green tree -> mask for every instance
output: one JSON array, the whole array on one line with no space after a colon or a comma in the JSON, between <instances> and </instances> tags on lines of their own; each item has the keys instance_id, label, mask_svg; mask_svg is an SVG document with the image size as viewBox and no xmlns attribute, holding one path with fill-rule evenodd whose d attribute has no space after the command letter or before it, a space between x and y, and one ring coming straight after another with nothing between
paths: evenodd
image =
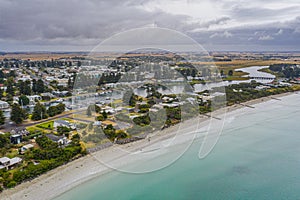
<instances>
[{"instance_id":1,"label":"green tree","mask_svg":"<svg viewBox=\"0 0 300 200\"><path fill-rule=\"evenodd\" d=\"M30 80L26 80L24 83L24 88L23 86L24 89L23 94L26 95L31 95L32 93L31 85L31 81Z\"/></svg>"},{"instance_id":2,"label":"green tree","mask_svg":"<svg viewBox=\"0 0 300 200\"><path fill-rule=\"evenodd\" d=\"M95 104L95 112L97 113L101 112L101 108Z\"/></svg>"},{"instance_id":3,"label":"green tree","mask_svg":"<svg viewBox=\"0 0 300 200\"><path fill-rule=\"evenodd\" d=\"M108 117L108 115L106 111L104 110L102 113L102 115L105 121Z\"/></svg>"},{"instance_id":4,"label":"green tree","mask_svg":"<svg viewBox=\"0 0 300 200\"><path fill-rule=\"evenodd\" d=\"M51 117L55 116L58 112L57 109L57 107L55 106L50 106L47 111L47 114Z\"/></svg>"},{"instance_id":5,"label":"green tree","mask_svg":"<svg viewBox=\"0 0 300 200\"><path fill-rule=\"evenodd\" d=\"M9 75L8 73L8 77L13 77L11 78L16 77L16 74L14 70L10 70Z\"/></svg>"},{"instance_id":6,"label":"green tree","mask_svg":"<svg viewBox=\"0 0 300 200\"><path fill-rule=\"evenodd\" d=\"M15 104L12 105L11 115L10 119L16 123L17 124L21 124L26 118L27 120L28 115L25 110L22 109L19 105L15 103Z\"/></svg>"},{"instance_id":7,"label":"green tree","mask_svg":"<svg viewBox=\"0 0 300 200\"><path fill-rule=\"evenodd\" d=\"M66 134L70 132L72 130L70 128L63 126L58 126L57 129L57 133L60 135Z\"/></svg>"},{"instance_id":8,"label":"green tree","mask_svg":"<svg viewBox=\"0 0 300 200\"><path fill-rule=\"evenodd\" d=\"M14 181L10 181L7 186L7 188L12 188L16 186L18 184Z\"/></svg>"},{"instance_id":9,"label":"green tree","mask_svg":"<svg viewBox=\"0 0 300 200\"><path fill-rule=\"evenodd\" d=\"M34 109L34 111L33 111L31 119L36 121L39 120L48 118L48 116L45 106L44 106L38 102L35 106Z\"/></svg>"},{"instance_id":10,"label":"green tree","mask_svg":"<svg viewBox=\"0 0 300 200\"><path fill-rule=\"evenodd\" d=\"M50 117L63 113L65 110L65 104L61 103L57 104L59 105L54 106L50 106L47 111L47 112Z\"/></svg>"},{"instance_id":11,"label":"green tree","mask_svg":"<svg viewBox=\"0 0 300 200\"><path fill-rule=\"evenodd\" d=\"M233 70L229 70L228 72L228 76L232 76L233 74Z\"/></svg>"},{"instance_id":12,"label":"green tree","mask_svg":"<svg viewBox=\"0 0 300 200\"><path fill-rule=\"evenodd\" d=\"M0 134L0 148L3 148L10 144L9 135L10 134Z\"/></svg>"},{"instance_id":13,"label":"green tree","mask_svg":"<svg viewBox=\"0 0 300 200\"><path fill-rule=\"evenodd\" d=\"M100 121L104 121L105 120L102 114L101 114L95 118L97 119L95 120Z\"/></svg>"},{"instance_id":14,"label":"green tree","mask_svg":"<svg viewBox=\"0 0 300 200\"><path fill-rule=\"evenodd\" d=\"M3 125L5 122L5 118L4 114L2 110L0 110L0 125Z\"/></svg>"},{"instance_id":15,"label":"green tree","mask_svg":"<svg viewBox=\"0 0 300 200\"><path fill-rule=\"evenodd\" d=\"M24 94L24 82L20 80L19 80L17 84L17 86L20 92L20 94Z\"/></svg>"},{"instance_id":16,"label":"green tree","mask_svg":"<svg viewBox=\"0 0 300 200\"><path fill-rule=\"evenodd\" d=\"M222 69L220 72L221 77L222 76L224 76L224 71Z\"/></svg>"},{"instance_id":17,"label":"green tree","mask_svg":"<svg viewBox=\"0 0 300 200\"><path fill-rule=\"evenodd\" d=\"M10 95L14 96L14 81L12 77L8 78L7 82L7 86L6 93L10 94Z\"/></svg>"},{"instance_id":18,"label":"green tree","mask_svg":"<svg viewBox=\"0 0 300 200\"><path fill-rule=\"evenodd\" d=\"M114 127L113 127L111 124L107 125L106 129L105 127L103 131L104 133L108 138L108 139L113 140L116 136L116 131Z\"/></svg>"},{"instance_id":19,"label":"green tree","mask_svg":"<svg viewBox=\"0 0 300 200\"><path fill-rule=\"evenodd\" d=\"M88 116L92 116L92 110L90 106L87 108L86 115Z\"/></svg>"},{"instance_id":20,"label":"green tree","mask_svg":"<svg viewBox=\"0 0 300 200\"><path fill-rule=\"evenodd\" d=\"M32 85L32 91L35 93L37 93L37 81L34 79L33 78Z\"/></svg>"},{"instance_id":21,"label":"green tree","mask_svg":"<svg viewBox=\"0 0 300 200\"><path fill-rule=\"evenodd\" d=\"M3 91L4 93L3 89L0 88L0 99L4 98L3 97Z\"/></svg>"},{"instance_id":22,"label":"green tree","mask_svg":"<svg viewBox=\"0 0 300 200\"><path fill-rule=\"evenodd\" d=\"M39 79L36 83L36 91L37 93L41 93L45 92L45 86L43 80Z\"/></svg>"},{"instance_id":23,"label":"green tree","mask_svg":"<svg viewBox=\"0 0 300 200\"><path fill-rule=\"evenodd\" d=\"M24 95L21 95L19 98L19 104L23 106L24 106L28 105L30 101L28 97Z\"/></svg>"}]
</instances>

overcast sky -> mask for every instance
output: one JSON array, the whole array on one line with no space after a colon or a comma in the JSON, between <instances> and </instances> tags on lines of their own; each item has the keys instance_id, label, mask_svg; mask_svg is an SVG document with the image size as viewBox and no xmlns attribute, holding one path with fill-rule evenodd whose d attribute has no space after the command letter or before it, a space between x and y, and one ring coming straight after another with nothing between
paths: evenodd
<instances>
[{"instance_id":1,"label":"overcast sky","mask_svg":"<svg viewBox=\"0 0 300 200\"><path fill-rule=\"evenodd\" d=\"M0 0L0 51L89 51L96 45L115 34L134 28L149 27L159 27L173 29L188 35L209 50L230 50L244 51L251 50L268 50L275 51L300 50L300 0L294 0L168 0L71 0Z\"/></svg>"}]
</instances>

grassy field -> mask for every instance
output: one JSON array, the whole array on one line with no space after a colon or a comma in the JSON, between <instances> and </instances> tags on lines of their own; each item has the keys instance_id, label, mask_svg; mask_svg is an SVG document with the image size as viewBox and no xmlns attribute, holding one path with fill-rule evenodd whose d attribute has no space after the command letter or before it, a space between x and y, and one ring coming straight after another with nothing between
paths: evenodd
<instances>
[{"instance_id":1,"label":"grassy field","mask_svg":"<svg viewBox=\"0 0 300 200\"><path fill-rule=\"evenodd\" d=\"M54 121L48 121L50 122L45 122L37 125L36 127L44 129L53 130L54 126L53 128L54 124Z\"/></svg>"}]
</instances>

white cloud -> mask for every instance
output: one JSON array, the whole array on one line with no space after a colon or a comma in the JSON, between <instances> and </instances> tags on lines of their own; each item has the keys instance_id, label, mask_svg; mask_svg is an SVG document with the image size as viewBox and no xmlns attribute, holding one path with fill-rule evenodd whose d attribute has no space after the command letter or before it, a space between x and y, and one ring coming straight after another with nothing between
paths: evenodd
<instances>
[{"instance_id":1,"label":"white cloud","mask_svg":"<svg viewBox=\"0 0 300 200\"><path fill-rule=\"evenodd\" d=\"M276 33L274 34L277 35L282 35L284 31L282 30L284 29L278 29L280 30Z\"/></svg>"},{"instance_id":2,"label":"white cloud","mask_svg":"<svg viewBox=\"0 0 300 200\"><path fill-rule=\"evenodd\" d=\"M234 35L233 34L227 31L225 31L221 33L215 33L210 36L210 38L214 38L218 37L223 38L230 38Z\"/></svg>"},{"instance_id":3,"label":"white cloud","mask_svg":"<svg viewBox=\"0 0 300 200\"><path fill-rule=\"evenodd\" d=\"M267 40L271 40L275 39L271 36L269 35L265 35L267 36L261 36L260 35L259 40L263 41Z\"/></svg>"}]
</instances>

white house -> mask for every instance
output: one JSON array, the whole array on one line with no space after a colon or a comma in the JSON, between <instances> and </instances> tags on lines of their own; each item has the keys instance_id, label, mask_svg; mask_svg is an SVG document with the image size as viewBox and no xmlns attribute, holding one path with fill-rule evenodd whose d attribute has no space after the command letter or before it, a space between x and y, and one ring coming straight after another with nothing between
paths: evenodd
<instances>
[{"instance_id":1,"label":"white house","mask_svg":"<svg viewBox=\"0 0 300 200\"><path fill-rule=\"evenodd\" d=\"M2 157L1 159L0 157L0 169L6 168L8 171L8 169L12 169L15 165L19 164L22 160L21 158L17 157L15 157L11 159L6 157Z\"/></svg>"},{"instance_id":2,"label":"white house","mask_svg":"<svg viewBox=\"0 0 300 200\"><path fill-rule=\"evenodd\" d=\"M10 108L9 107L9 104L7 102L3 101L0 100L0 108L1 110L6 109Z\"/></svg>"},{"instance_id":3,"label":"white house","mask_svg":"<svg viewBox=\"0 0 300 200\"><path fill-rule=\"evenodd\" d=\"M28 150L33 148L34 146L32 144L28 144L21 147L21 152L24 152Z\"/></svg>"},{"instance_id":4,"label":"white house","mask_svg":"<svg viewBox=\"0 0 300 200\"><path fill-rule=\"evenodd\" d=\"M42 99L43 98L39 95L30 95L32 96L27 96L27 97L30 101L29 105L30 103L30 105L34 105L36 101L41 101Z\"/></svg>"},{"instance_id":5,"label":"white house","mask_svg":"<svg viewBox=\"0 0 300 200\"><path fill-rule=\"evenodd\" d=\"M62 136L57 136L53 134L46 134L46 138L47 137L54 142L55 142L61 145L66 145L70 143L70 141L66 138L68 137Z\"/></svg>"},{"instance_id":6,"label":"white house","mask_svg":"<svg viewBox=\"0 0 300 200\"><path fill-rule=\"evenodd\" d=\"M69 128L71 128L71 125L68 121L64 120L55 120L53 126L55 128L60 127L58 126L63 126Z\"/></svg>"}]
</instances>

